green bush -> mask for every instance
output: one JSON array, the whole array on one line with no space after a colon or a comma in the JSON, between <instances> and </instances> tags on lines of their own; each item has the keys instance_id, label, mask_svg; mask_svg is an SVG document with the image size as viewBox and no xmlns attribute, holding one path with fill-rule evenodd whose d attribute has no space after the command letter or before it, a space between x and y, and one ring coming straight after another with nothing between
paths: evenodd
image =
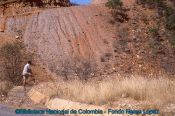
<instances>
[{"instance_id":1,"label":"green bush","mask_svg":"<svg viewBox=\"0 0 175 116\"><path fill-rule=\"evenodd\" d=\"M165 16L168 17L174 13L175 12L173 8L166 5L165 4L163 8L165 11Z\"/></svg>"},{"instance_id":2,"label":"green bush","mask_svg":"<svg viewBox=\"0 0 175 116\"><path fill-rule=\"evenodd\" d=\"M174 34L170 37L169 41L170 40L171 45L175 48L175 34Z\"/></svg>"},{"instance_id":3,"label":"green bush","mask_svg":"<svg viewBox=\"0 0 175 116\"><path fill-rule=\"evenodd\" d=\"M165 24L167 28L167 29L171 30L175 30L175 10L171 7L167 5L165 1L167 0L137 0L137 3L147 5L151 6L150 5L155 7L159 10L157 11L163 13L163 17L164 15L165 17L166 21L165 19Z\"/></svg>"},{"instance_id":4,"label":"green bush","mask_svg":"<svg viewBox=\"0 0 175 116\"><path fill-rule=\"evenodd\" d=\"M106 4L107 7L111 9L117 9L122 7L123 5L122 1L120 0L109 0Z\"/></svg>"},{"instance_id":5,"label":"green bush","mask_svg":"<svg viewBox=\"0 0 175 116\"><path fill-rule=\"evenodd\" d=\"M158 34L159 30L159 29L155 27L151 27L153 28L149 28L149 32L154 36L158 36L159 32Z\"/></svg>"},{"instance_id":6,"label":"green bush","mask_svg":"<svg viewBox=\"0 0 175 116\"><path fill-rule=\"evenodd\" d=\"M75 73L79 78L81 80L85 80L86 81L96 75L94 74L97 74L97 68L96 63L89 60L85 60L83 61L79 61L81 62L77 63L73 69Z\"/></svg>"},{"instance_id":7,"label":"green bush","mask_svg":"<svg viewBox=\"0 0 175 116\"><path fill-rule=\"evenodd\" d=\"M175 15L174 14L170 15L170 16L166 18L166 25L167 29L171 30L175 30Z\"/></svg>"},{"instance_id":8,"label":"green bush","mask_svg":"<svg viewBox=\"0 0 175 116\"><path fill-rule=\"evenodd\" d=\"M156 6L162 6L163 5L165 0L137 0L138 5L139 4L141 4L145 5L143 4L147 5L151 5L155 7Z\"/></svg>"},{"instance_id":9,"label":"green bush","mask_svg":"<svg viewBox=\"0 0 175 116\"><path fill-rule=\"evenodd\" d=\"M106 3L106 7L110 8L111 10L112 8L111 13L115 21L123 23L124 22L129 20L129 18L126 12L126 9L123 8L123 2L120 0L110 0Z\"/></svg>"}]
</instances>

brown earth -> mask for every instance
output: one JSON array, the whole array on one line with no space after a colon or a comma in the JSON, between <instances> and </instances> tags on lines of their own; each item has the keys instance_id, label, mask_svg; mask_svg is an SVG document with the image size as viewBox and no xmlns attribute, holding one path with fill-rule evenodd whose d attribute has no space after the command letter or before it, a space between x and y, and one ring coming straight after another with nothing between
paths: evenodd
<instances>
[{"instance_id":1,"label":"brown earth","mask_svg":"<svg viewBox=\"0 0 175 116\"><path fill-rule=\"evenodd\" d=\"M106 0L92 0L92 4L99 4L106 3L108 1Z\"/></svg>"}]
</instances>

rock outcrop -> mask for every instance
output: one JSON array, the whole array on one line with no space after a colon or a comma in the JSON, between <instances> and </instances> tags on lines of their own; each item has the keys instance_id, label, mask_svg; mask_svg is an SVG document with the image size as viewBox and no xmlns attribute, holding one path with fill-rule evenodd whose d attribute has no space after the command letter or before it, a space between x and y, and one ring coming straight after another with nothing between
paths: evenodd
<instances>
[{"instance_id":1,"label":"rock outcrop","mask_svg":"<svg viewBox=\"0 0 175 116\"><path fill-rule=\"evenodd\" d=\"M24 5L39 6L44 6L48 5L55 6L70 6L70 1L68 0L1 0L0 3L0 5L4 5L15 4L21 4L22 3Z\"/></svg>"},{"instance_id":2,"label":"rock outcrop","mask_svg":"<svg viewBox=\"0 0 175 116\"><path fill-rule=\"evenodd\" d=\"M110 28L103 22L107 21L107 17L103 17L103 20L101 20L102 16L100 16L99 12L104 12L99 9L93 6L89 6L87 7L76 7L57 9L49 10L34 14L31 18L27 23L26 29L24 36L25 42L28 46L29 49L35 51L50 69L56 70L62 67L62 62L69 62L73 63L77 61L86 60L96 62L101 62L100 59L102 55L111 51L110 46L110 42L107 46L104 41L112 41L114 36L112 30L107 30Z\"/></svg>"}]
</instances>

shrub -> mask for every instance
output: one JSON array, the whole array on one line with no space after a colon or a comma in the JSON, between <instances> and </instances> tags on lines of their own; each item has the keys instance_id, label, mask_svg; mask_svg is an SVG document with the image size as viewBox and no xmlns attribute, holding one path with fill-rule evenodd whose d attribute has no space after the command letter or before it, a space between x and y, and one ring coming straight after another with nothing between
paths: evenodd
<instances>
[{"instance_id":1,"label":"shrub","mask_svg":"<svg viewBox=\"0 0 175 116\"><path fill-rule=\"evenodd\" d=\"M43 5L43 4L42 0L23 0L24 3L28 3L32 6L37 6L42 7Z\"/></svg>"},{"instance_id":2,"label":"shrub","mask_svg":"<svg viewBox=\"0 0 175 116\"><path fill-rule=\"evenodd\" d=\"M2 81L1 79L0 84L0 96L3 95L5 95L5 97L12 86L12 83L7 81Z\"/></svg>"},{"instance_id":3,"label":"shrub","mask_svg":"<svg viewBox=\"0 0 175 116\"><path fill-rule=\"evenodd\" d=\"M140 4L146 5L154 7L159 7L164 5L165 4L164 1L166 0L137 0L137 3Z\"/></svg>"},{"instance_id":4,"label":"shrub","mask_svg":"<svg viewBox=\"0 0 175 116\"><path fill-rule=\"evenodd\" d=\"M149 29L149 32L153 35L151 36L155 37L159 36L159 29L155 27L153 27Z\"/></svg>"},{"instance_id":5,"label":"shrub","mask_svg":"<svg viewBox=\"0 0 175 116\"><path fill-rule=\"evenodd\" d=\"M85 61L81 61L77 64L76 65L74 68L74 71L78 77L82 80L88 81L87 80L92 77L96 74L96 64L91 62L87 60Z\"/></svg>"},{"instance_id":6,"label":"shrub","mask_svg":"<svg viewBox=\"0 0 175 116\"><path fill-rule=\"evenodd\" d=\"M127 45L129 38L129 34L130 34L128 30L130 29L126 27L121 27L123 28L119 28L118 33L118 38L120 39L115 39L113 43L113 47L117 49L119 49L119 46L123 47L122 48L127 46Z\"/></svg>"},{"instance_id":7,"label":"shrub","mask_svg":"<svg viewBox=\"0 0 175 116\"><path fill-rule=\"evenodd\" d=\"M62 76L65 77L65 80L69 80L70 79L69 76L76 75L79 79L85 81L83 80L87 81L88 79L93 77L96 73L96 65L95 63L90 61L91 60L80 60L73 62L75 63L71 62L69 61L71 60L65 60L63 61L61 66L62 66L58 71L57 69L57 74Z\"/></svg>"},{"instance_id":8,"label":"shrub","mask_svg":"<svg viewBox=\"0 0 175 116\"><path fill-rule=\"evenodd\" d=\"M59 69L59 73L62 77L63 75L67 81L69 79L68 76L73 73L73 67L74 67L69 60L64 60L62 63L62 67L60 71Z\"/></svg>"},{"instance_id":9,"label":"shrub","mask_svg":"<svg viewBox=\"0 0 175 116\"><path fill-rule=\"evenodd\" d=\"M106 7L111 8L109 9L113 9L111 11L112 15L115 20L116 21L123 22L129 20L128 16L123 8L122 9L123 4L121 0L110 0L106 3Z\"/></svg>"},{"instance_id":10,"label":"shrub","mask_svg":"<svg viewBox=\"0 0 175 116\"><path fill-rule=\"evenodd\" d=\"M15 84L19 84L20 80L19 76L20 78L22 71L22 59L23 55L21 54L21 50L23 47L22 43L18 42L14 42L16 43L8 43L3 46L0 50L0 54L3 61L3 66L5 70L5 74L6 80L13 82Z\"/></svg>"},{"instance_id":11,"label":"shrub","mask_svg":"<svg viewBox=\"0 0 175 116\"><path fill-rule=\"evenodd\" d=\"M168 17L174 13L174 9L172 7L164 6L165 14L166 17Z\"/></svg>"},{"instance_id":12,"label":"shrub","mask_svg":"<svg viewBox=\"0 0 175 116\"><path fill-rule=\"evenodd\" d=\"M171 45L175 48L175 34L174 34L170 37L170 41Z\"/></svg>"},{"instance_id":13,"label":"shrub","mask_svg":"<svg viewBox=\"0 0 175 116\"><path fill-rule=\"evenodd\" d=\"M165 22L167 29L171 30L175 30L175 10L171 7L166 4L166 0L137 0L137 3L140 4L151 6L153 6L153 7L158 9L158 14L162 16L165 16L165 20L166 18Z\"/></svg>"},{"instance_id":14,"label":"shrub","mask_svg":"<svg viewBox=\"0 0 175 116\"><path fill-rule=\"evenodd\" d=\"M117 9L122 8L123 4L121 0L109 0L106 4L107 7L111 9Z\"/></svg>"},{"instance_id":15,"label":"shrub","mask_svg":"<svg viewBox=\"0 0 175 116\"><path fill-rule=\"evenodd\" d=\"M166 25L167 29L171 30L175 30L175 14L173 14L169 16L166 18Z\"/></svg>"}]
</instances>

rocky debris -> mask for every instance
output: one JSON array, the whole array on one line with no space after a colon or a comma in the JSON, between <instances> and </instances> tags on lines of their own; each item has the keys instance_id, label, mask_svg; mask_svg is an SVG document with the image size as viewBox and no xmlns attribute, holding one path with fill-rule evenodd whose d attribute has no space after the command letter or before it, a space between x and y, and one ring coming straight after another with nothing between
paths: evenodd
<instances>
[{"instance_id":1,"label":"rocky debris","mask_svg":"<svg viewBox=\"0 0 175 116\"><path fill-rule=\"evenodd\" d=\"M29 98L36 104L44 104L55 94L57 90L55 89L57 89L55 85L52 83L47 82L45 83L40 84L35 87L32 88L28 93Z\"/></svg>"},{"instance_id":2,"label":"rocky debris","mask_svg":"<svg viewBox=\"0 0 175 116\"><path fill-rule=\"evenodd\" d=\"M61 81L60 79L58 83L55 79L54 81L56 82L44 82L40 83L37 85L33 87L32 88L27 94L32 101L36 104L45 104L47 100L48 100L54 96L56 93L57 95L58 89L59 91L58 87L63 86L61 85L65 83L61 82Z\"/></svg>"},{"instance_id":3,"label":"rocky debris","mask_svg":"<svg viewBox=\"0 0 175 116\"><path fill-rule=\"evenodd\" d=\"M10 104L14 106L21 107L19 106L26 104L24 105L29 106L33 105L32 102L27 95L27 92L32 88L30 87L26 87L26 91L25 91L23 86L17 86L15 87L9 91L6 99L5 100L5 104Z\"/></svg>"},{"instance_id":4,"label":"rocky debris","mask_svg":"<svg viewBox=\"0 0 175 116\"><path fill-rule=\"evenodd\" d=\"M41 93L34 89L32 89L28 94L28 95L33 102L37 104L44 104L49 98L49 97Z\"/></svg>"}]
</instances>

